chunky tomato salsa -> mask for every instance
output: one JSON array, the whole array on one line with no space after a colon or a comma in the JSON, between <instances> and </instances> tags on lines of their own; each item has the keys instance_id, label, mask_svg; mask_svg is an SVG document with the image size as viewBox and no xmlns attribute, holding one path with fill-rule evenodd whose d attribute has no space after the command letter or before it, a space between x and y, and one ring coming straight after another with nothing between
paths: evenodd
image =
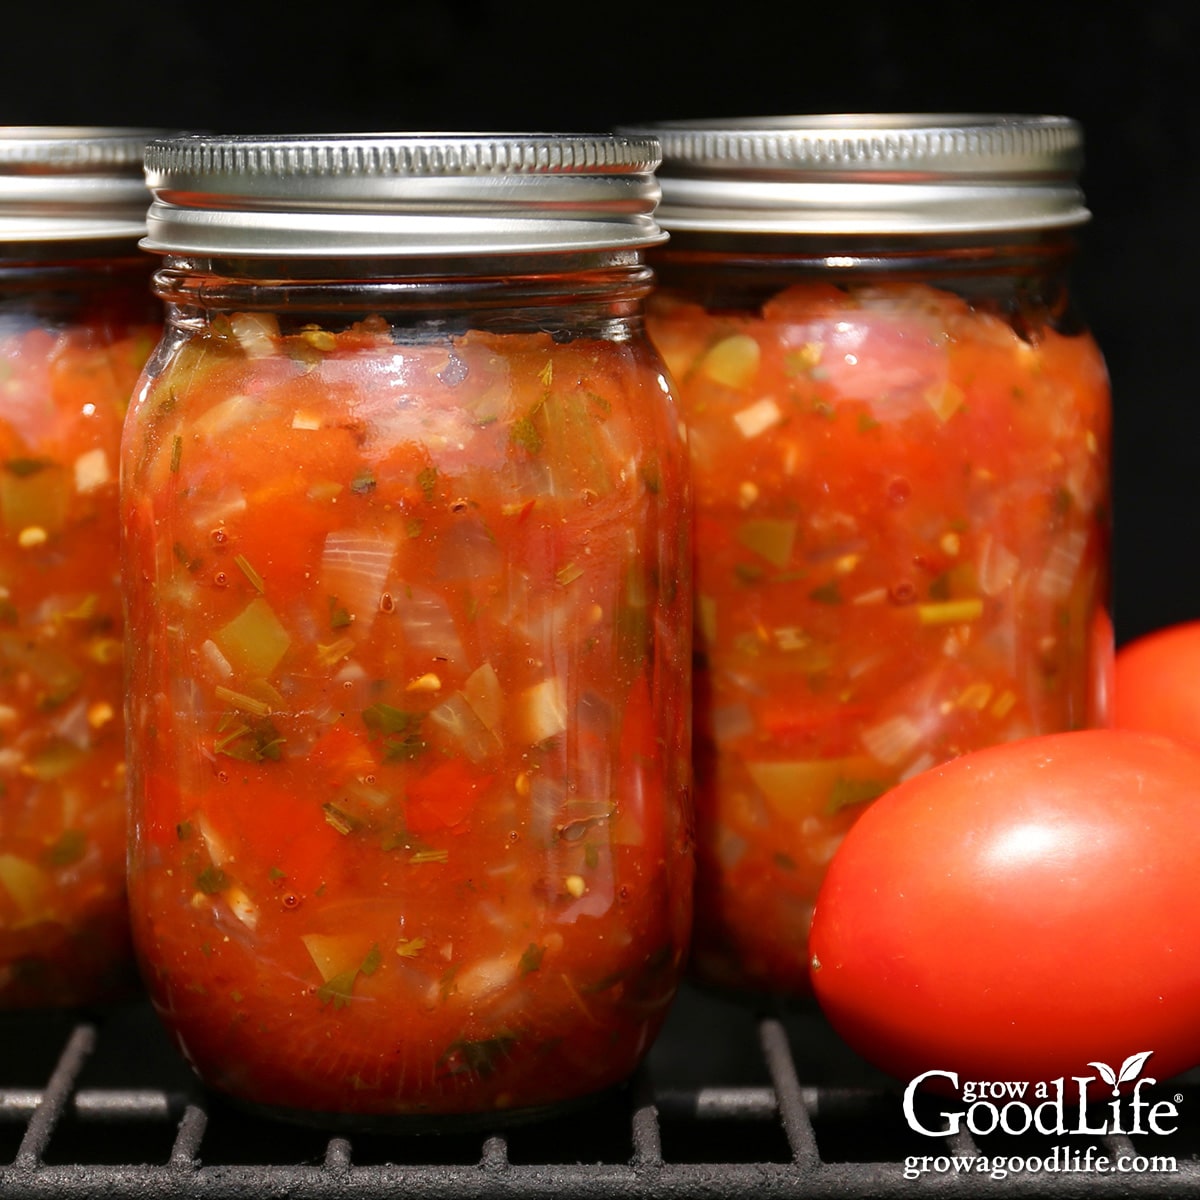
<instances>
[{"instance_id":1,"label":"chunky tomato salsa","mask_svg":"<svg viewBox=\"0 0 1200 1200\"><path fill-rule=\"evenodd\" d=\"M270 313L230 314L166 348L138 395L126 436L124 509L131 640L132 895L137 946L158 1009L203 1079L242 1100L280 1110L413 1117L535 1109L594 1092L626 1077L647 1048L675 991L691 923L689 719L690 601L684 441L657 360L643 343L482 331L415 342L377 316L344 327L284 326Z\"/></svg>"},{"instance_id":2,"label":"chunky tomato salsa","mask_svg":"<svg viewBox=\"0 0 1200 1200\"><path fill-rule=\"evenodd\" d=\"M66 323L0 314L0 1006L71 1005L107 998L127 987L132 975L125 897L125 819L121 596L119 586L118 464L121 423L128 399L157 332L100 315Z\"/></svg>"},{"instance_id":3,"label":"chunky tomato salsa","mask_svg":"<svg viewBox=\"0 0 1200 1200\"><path fill-rule=\"evenodd\" d=\"M697 642L696 707L699 869L695 966L708 981L744 988L807 991L806 936L817 886L845 831L868 803L899 780L982 745L1101 722L1113 641L1107 615L1108 383L1102 359L1090 336L1064 336L1048 326L1018 333L1006 319L929 286L895 283L874 287L794 286L772 297L760 310L717 312L663 292L652 311L651 331L680 388L694 472Z\"/></svg>"}]
</instances>

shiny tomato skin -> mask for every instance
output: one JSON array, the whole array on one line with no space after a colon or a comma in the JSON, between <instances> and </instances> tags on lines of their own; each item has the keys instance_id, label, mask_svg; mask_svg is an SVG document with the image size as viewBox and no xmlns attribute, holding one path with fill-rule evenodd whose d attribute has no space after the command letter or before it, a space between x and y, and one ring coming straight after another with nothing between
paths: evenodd
<instances>
[{"instance_id":1,"label":"shiny tomato skin","mask_svg":"<svg viewBox=\"0 0 1200 1200\"><path fill-rule=\"evenodd\" d=\"M817 899L810 944L814 993L833 1026L849 1045L884 1070L905 1081L934 1068L975 1080L1049 1080L1096 1074L1089 1062L1120 1063L1135 1052L1154 1051L1144 1073L1160 1081L1200 1062L1200 913L1194 876L1200 856L1200 750L1170 739L1123 730L1091 730L1037 737L978 751L909 779L876 802L853 827L834 858Z\"/></svg>"},{"instance_id":2,"label":"shiny tomato skin","mask_svg":"<svg viewBox=\"0 0 1200 1200\"><path fill-rule=\"evenodd\" d=\"M1116 656L1114 679L1114 723L1120 728L1140 730L1200 743L1200 620L1174 625L1149 633L1122 646Z\"/></svg>"}]
</instances>

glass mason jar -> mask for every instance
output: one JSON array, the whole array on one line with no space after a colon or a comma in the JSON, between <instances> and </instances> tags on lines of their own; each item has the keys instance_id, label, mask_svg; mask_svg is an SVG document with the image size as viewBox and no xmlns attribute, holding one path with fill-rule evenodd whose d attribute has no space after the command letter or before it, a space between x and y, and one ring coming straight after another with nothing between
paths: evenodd
<instances>
[{"instance_id":1,"label":"glass mason jar","mask_svg":"<svg viewBox=\"0 0 1200 1200\"><path fill-rule=\"evenodd\" d=\"M695 501L697 651L695 685L698 863L694 972L710 984L750 991L808 993L806 933L824 868L863 807L900 779L985 744L1106 722L1112 636L1108 605L1110 387L1100 353L1071 306L1067 278L1076 228L1089 217L1076 182L1082 147L1078 125L1062 118L845 115L651 126L663 143L661 222L672 241L650 257L661 283L647 320L675 380L689 434Z\"/></svg>"},{"instance_id":2,"label":"glass mason jar","mask_svg":"<svg viewBox=\"0 0 1200 1200\"><path fill-rule=\"evenodd\" d=\"M125 817L121 599L119 587L118 465L121 423L137 375L160 333L162 310L149 291L149 261L137 248L149 199L141 172L142 152L150 131L85 127L0 128L0 854L0 1008L81 1004L117 998L134 984L125 893Z\"/></svg>"},{"instance_id":3,"label":"glass mason jar","mask_svg":"<svg viewBox=\"0 0 1200 1200\"><path fill-rule=\"evenodd\" d=\"M532 1115L624 1081L649 1046L678 985L691 919L689 503L684 436L660 362L643 332L644 248L663 237L653 220L657 142L606 137L360 136L329 138L185 138L151 145L148 249L164 256L155 287L167 304L167 331L134 397L123 450L123 513L130 669L131 894L137 950L155 1006L204 1081L244 1103L296 1120L416 1127Z\"/></svg>"}]
</instances>

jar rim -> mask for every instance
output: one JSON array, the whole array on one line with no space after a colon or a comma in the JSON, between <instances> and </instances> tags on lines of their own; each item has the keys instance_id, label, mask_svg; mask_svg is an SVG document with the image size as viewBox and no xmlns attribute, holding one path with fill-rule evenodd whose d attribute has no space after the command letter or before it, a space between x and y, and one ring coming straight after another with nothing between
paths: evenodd
<instances>
[{"instance_id":1,"label":"jar rim","mask_svg":"<svg viewBox=\"0 0 1200 1200\"><path fill-rule=\"evenodd\" d=\"M662 146L660 224L670 231L872 234L933 234L1069 228L1091 219L1078 180L1083 163L1083 131L1080 123L1066 116L998 113L842 113L665 121L622 127L626 134L658 137Z\"/></svg>"},{"instance_id":2,"label":"jar rim","mask_svg":"<svg viewBox=\"0 0 1200 1200\"><path fill-rule=\"evenodd\" d=\"M654 218L660 192L654 173L660 158L657 138L598 134L350 133L346 134L223 136L197 134L154 141L147 149L145 176L153 197L143 247L155 253L261 257L398 257L492 253L516 254L648 246L666 239Z\"/></svg>"}]
</instances>

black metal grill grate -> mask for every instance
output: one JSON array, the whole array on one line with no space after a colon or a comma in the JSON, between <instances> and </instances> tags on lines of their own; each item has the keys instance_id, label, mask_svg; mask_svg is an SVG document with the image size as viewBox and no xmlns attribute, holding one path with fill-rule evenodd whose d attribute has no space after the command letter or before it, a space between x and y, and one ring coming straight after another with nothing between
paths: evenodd
<instances>
[{"instance_id":1,"label":"black metal grill grate","mask_svg":"<svg viewBox=\"0 0 1200 1200\"><path fill-rule=\"evenodd\" d=\"M567 1117L484 1136L336 1136L248 1117L194 1086L144 1003L78 1023L66 1015L5 1016L0 1024L0 1197L218 1197L361 1198L398 1194L420 1198L571 1197L846 1197L907 1195L1184 1196L1200 1190L1200 1121L1200 1085L1184 1083L1181 1133L1169 1139L1096 1138L1078 1143L1111 1155L1172 1155L1179 1169L1169 1173L1013 1173L1004 1178L948 1172L905 1178L906 1155L1045 1154L1050 1147L1016 1139L924 1139L903 1124L899 1092L842 1049L813 1011L764 1016L691 992L684 994L645 1070L629 1087Z\"/></svg>"}]
</instances>

